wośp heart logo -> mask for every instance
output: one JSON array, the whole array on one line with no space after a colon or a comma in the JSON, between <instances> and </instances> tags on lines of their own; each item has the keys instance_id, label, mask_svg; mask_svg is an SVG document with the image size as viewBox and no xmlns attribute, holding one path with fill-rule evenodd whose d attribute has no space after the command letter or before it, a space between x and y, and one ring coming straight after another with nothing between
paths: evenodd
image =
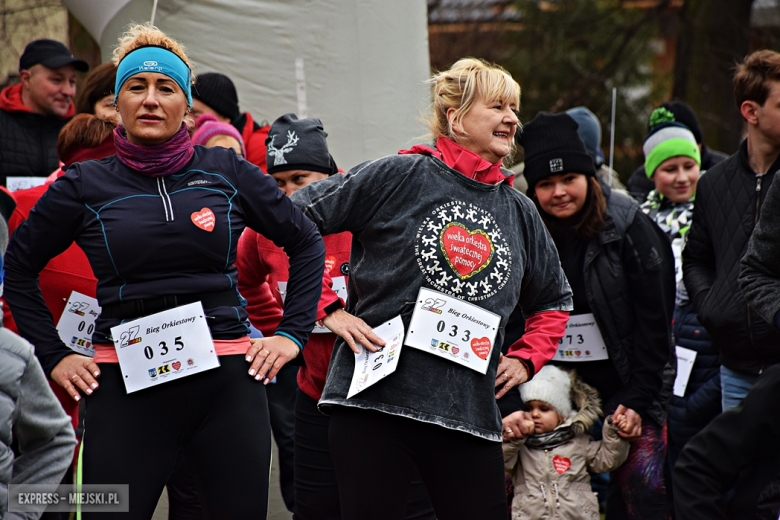
<instances>
[{"instance_id":1,"label":"wo\u015bp heart logo","mask_svg":"<svg viewBox=\"0 0 780 520\"><path fill-rule=\"evenodd\" d=\"M491 341L486 337L481 338L475 338L471 340L471 348L474 353L481 359L486 360L490 352L491 348Z\"/></svg>"},{"instance_id":2,"label":"wo\u015bp heart logo","mask_svg":"<svg viewBox=\"0 0 780 520\"><path fill-rule=\"evenodd\" d=\"M193 212L191 215L191 219L194 224L201 229L208 232L212 232L214 228L215 224L215 216L211 209L207 208L203 208L197 212Z\"/></svg>"},{"instance_id":3,"label":"wo\u015bp heart logo","mask_svg":"<svg viewBox=\"0 0 780 520\"><path fill-rule=\"evenodd\" d=\"M553 465L556 471L560 474L562 474L568 470L571 466L571 462L569 458L560 457L556 455L553 459Z\"/></svg>"},{"instance_id":4,"label":"wo\u015bp heart logo","mask_svg":"<svg viewBox=\"0 0 780 520\"><path fill-rule=\"evenodd\" d=\"M488 235L480 229L472 231L459 222L449 222L442 230L440 234L440 246L448 263L461 279L466 279L479 272L487 266L493 257L494 251L493 245Z\"/></svg>"},{"instance_id":5,"label":"wo\u015bp heart logo","mask_svg":"<svg viewBox=\"0 0 780 520\"><path fill-rule=\"evenodd\" d=\"M415 238L415 255L419 268L432 288L467 301L478 301L488 299L506 286L511 276L512 255L506 237L490 212L474 204L462 201L451 201L432 210L418 228Z\"/></svg>"}]
</instances>

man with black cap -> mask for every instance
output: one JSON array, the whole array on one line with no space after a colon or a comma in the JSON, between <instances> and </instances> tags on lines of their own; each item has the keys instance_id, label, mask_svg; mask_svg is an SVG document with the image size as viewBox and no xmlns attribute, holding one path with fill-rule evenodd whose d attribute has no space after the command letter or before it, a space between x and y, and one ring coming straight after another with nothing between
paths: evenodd
<instances>
[{"instance_id":1,"label":"man with black cap","mask_svg":"<svg viewBox=\"0 0 780 520\"><path fill-rule=\"evenodd\" d=\"M675 121L684 125L691 130L699 147L701 155L701 171L705 171L728 158L728 155L721 152L709 149L703 141L703 135L697 118L691 107L680 101L672 101L661 104L658 108L666 108L674 115ZM655 184L648 178L643 164L633 172L627 183L628 192L641 203L645 201L650 191L655 190ZM648 132L651 126L648 122Z\"/></svg>"},{"instance_id":2,"label":"man with black cap","mask_svg":"<svg viewBox=\"0 0 780 520\"><path fill-rule=\"evenodd\" d=\"M248 112L241 113L239 109L238 97L235 85L230 78L223 74L215 72L198 74L192 90L193 103L192 108L192 115L195 119L205 113L215 115L221 122L230 123L241 133L246 149L246 159L266 172L266 152L265 141L268 135L270 127L265 120L259 125Z\"/></svg>"},{"instance_id":3,"label":"man with black cap","mask_svg":"<svg viewBox=\"0 0 780 520\"><path fill-rule=\"evenodd\" d=\"M85 61L75 58L63 43L54 40L42 39L29 43L21 56L19 66L21 83L5 88L0 94L0 184L12 190L40 185L59 165L56 148L59 132L75 112L73 101L76 91L76 71L86 72L89 67Z\"/></svg>"}]
</instances>

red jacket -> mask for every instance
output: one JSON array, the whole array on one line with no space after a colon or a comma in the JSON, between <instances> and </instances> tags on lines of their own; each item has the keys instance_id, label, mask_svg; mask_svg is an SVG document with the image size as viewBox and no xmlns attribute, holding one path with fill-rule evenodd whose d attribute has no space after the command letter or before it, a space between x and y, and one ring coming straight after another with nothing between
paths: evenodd
<instances>
[{"instance_id":1,"label":"red jacket","mask_svg":"<svg viewBox=\"0 0 780 520\"><path fill-rule=\"evenodd\" d=\"M283 308L282 294L279 288L279 282L286 282L288 278L289 263L286 254L269 240L250 229L246 229L239 240L236 265L238 269L239 291L248 302L247 307L250 322L266 336L273 335L281 319ZM331 333L313 333L303 350L305 365L298 372L298 385L304 393L317 400L321 397L329 363L337 336ZM326 263L321 297L318 305L317 320L323 319L326 315L325 309L340 299L331 288L334 278L343 276L346 284L352 236L346 232L323 237L326 248Z\"/></svg>"},{"instance_id":2,"label":"red jacket","mask_svg":"<svg viewBox=\"0 0 780 520\"><path fill-rule=\"evenodd\" d=\"M97 281L85 254L74 242L67 250L52 259L40 273L39 284L44 300L56 323L64 311L66 302L73 290L95 298ZM46 184L33 188L16 191L13 195L17 205L8 223L9 235L27 218L31 209L52 183L48 182ZM70 419L75 430L78 423L78 403L71 398L60 385L50 380L51 387ZM3 326L14 332L18 332L9 307L3 298ZM65 172L59 171L60 176Z\"/></svg>"},{"instance_id":3,"label":"red jacket","mask_svg":"<svg viewBox=\"0 0 780 520\"><path fill-rule=\"evenodd\" d=\"M95 297L97 281L85 254L74 242L67 250L52 259L40 273L39 283L44 300L56 323L64 310L66 302L70 296L73 290L91 297ZM8 223L9 235L28 217L30 211L38 200L46 191L51 183L47 183L43 185L28 189L16 191L13 195L17 203L15 210ZM17 333L17 330L9 306L3 300L3 326Z\"/></svg>"},{"instance_id":4,"label":"red jacket","mask_svg":"<svg viewBox=\"0 0 780 520\"><path fill-rule=\"evenodd\" d=\"M246 159L251 163L261 168L264 173L267 173L266 164L266 157L267 149L265 143L267 137L270 129L270 125L260 126L257 129L250 113L244 113L246 120L243 128L237 129L241 132L247 154Z\"/></svg>"}]
</instances>

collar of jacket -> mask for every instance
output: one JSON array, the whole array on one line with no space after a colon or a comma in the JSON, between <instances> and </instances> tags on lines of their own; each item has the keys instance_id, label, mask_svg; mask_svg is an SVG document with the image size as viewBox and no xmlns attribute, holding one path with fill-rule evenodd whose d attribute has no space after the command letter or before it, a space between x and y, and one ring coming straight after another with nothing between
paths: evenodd
<instances>
[{"instance_id":1,"label":"collar of jacket","mask_svg":"<svg viewBox=\"0 0 780 520\"><path fill-rule=\"evenodd\" d=\"M740 163L745 172L750 173L755 176L759 174L753 171L749 163L747 152L747 138L741 142L738 152L738 155ZM766 175L772 174L780 170L780 156L774 161L771 167L767 170Z\"/></svg>"}]
</instances>

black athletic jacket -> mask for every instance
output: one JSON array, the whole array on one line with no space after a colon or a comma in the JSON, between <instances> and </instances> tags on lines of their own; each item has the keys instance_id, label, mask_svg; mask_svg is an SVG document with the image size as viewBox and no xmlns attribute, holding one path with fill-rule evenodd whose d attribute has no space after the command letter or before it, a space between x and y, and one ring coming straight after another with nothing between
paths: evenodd
<instances>
[{"instance_id":1,"label":"black athletic jacket","mask_svg":"<svg viewBox=\"0 0 780 520\"><path fill-rule=\"evenodd\" d=\"M246 225L283 247L290 258L290 281L284 317L277 330L304 346L316 317L326 250L316 228L259 168L237 157L230 149L197 147L191 163L179 173L154 179L126 168L116 157L74 164L67 173L52 184L14 234L6 256L5 294L21 335L32 342L47 374L70 350L61 342L37 285L37 275L48 261L75 242L85 251L97 279L97 298L101 306L140 299L237 290L236 244ZM206 309L213 339L236 339L248 334L247 311L241 306L222 306ZM110 343L110 329L121 321L104 317L97 320L94 343Z\"/></svg>"}]
</instances>

